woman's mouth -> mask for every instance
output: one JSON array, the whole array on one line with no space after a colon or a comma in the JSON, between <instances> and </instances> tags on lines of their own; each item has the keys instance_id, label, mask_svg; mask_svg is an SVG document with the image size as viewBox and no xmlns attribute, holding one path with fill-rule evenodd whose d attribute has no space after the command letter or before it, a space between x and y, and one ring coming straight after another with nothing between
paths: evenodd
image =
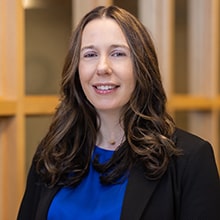
<instances>
[{"instance_id":1,"label":"woman's mouth","mask_svg":"<svg viewBox=\"0 0 220 220\"><path fill-rule=\"evenodd\" d=\"M101 85L99 86L94 86L99 90L103 90L104 91L111 90L117 87L118 86L108 85Z\"/></svg>"},{"instance_id":2,"label":"woman's mouth","mask_svg":"<svg viewBox=\"0 0 220 220\"><path fill-rule=\"evenodd\" d=\"M119 86L117 85L107 84L103 84L105 85L94 85L93 87L95 88L96 92L104 94L109 93L117 89Z\"/></svg>"}]
</instances>

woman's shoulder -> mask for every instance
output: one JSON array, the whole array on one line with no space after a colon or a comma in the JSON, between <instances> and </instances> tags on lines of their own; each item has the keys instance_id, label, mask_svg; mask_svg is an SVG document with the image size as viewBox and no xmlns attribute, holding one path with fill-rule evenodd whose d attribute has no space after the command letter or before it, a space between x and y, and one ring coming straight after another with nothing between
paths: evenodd
<instances>
[{"instance_id":1,"label":"woman's shoulder","mask_svg":"<svg viewBox=\"0 0 220 220\"><path fill-rule=\"evenodd\" d=\"M184 130L181 129L177 127L173 135L173 139L176 146L178 148L182 149L184 154L186 155L189 154L197 153L201 151L206 152L212 152L213 150L211 144L206 140L199 136Z\"/></svg>"},{"instance_id":2,"label":"woman's shoulder","mask_svg":"<svg viewBox=\"0 0 220 220\"><path fill-rule=\"evenodd\" d=\"M182 155L177 157L175 161L176 161L176 169L178 169L180 173L185 174L183 175L187 176L191 175L191 179L192 179L196 176L198 177L200 172L201 176L201 179L206 178L217 180L219 179L217 167L215 158L214 151L210 143L207 141L198 136L183 130L177 128L174 134L174 140L176 147L182 149Z\"/></svg>"}]
</instances>

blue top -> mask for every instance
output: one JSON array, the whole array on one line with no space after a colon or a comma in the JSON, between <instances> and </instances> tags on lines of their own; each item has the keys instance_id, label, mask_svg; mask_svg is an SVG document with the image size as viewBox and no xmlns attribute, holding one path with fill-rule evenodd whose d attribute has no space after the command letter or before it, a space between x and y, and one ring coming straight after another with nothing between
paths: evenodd
<instances>
[{"instance_id":1,"label":"blue top","mask_svg":"<svg viewBox=\"0 0 220 220\"><path fill-rule=\"evenodd\" d=\"M120 219L123 200L127 184L127 179L121 183L117 184L109 185L103 185L100 183L99 176L100 174L95 170L91 163L90 169L88 174L77 187L73 188L68 187L64 187L57 193L52 202L49 209L48 216L47 220L114 220ZM98 154L99 156L99 162L103 163L112 157L114 151L108 150L103 149L95 146L93 157Z\"/></svg>"}]
</instances>

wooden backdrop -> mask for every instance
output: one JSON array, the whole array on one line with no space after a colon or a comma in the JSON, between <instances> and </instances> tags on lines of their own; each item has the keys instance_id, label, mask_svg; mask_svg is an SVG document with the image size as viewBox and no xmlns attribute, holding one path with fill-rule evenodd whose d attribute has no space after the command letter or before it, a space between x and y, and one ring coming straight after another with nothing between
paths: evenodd
<instances>
[{"instance_id":1,"label":"wooden backdrop","mask_svg":"<svg viewBox=\"0 0 220 220\"><path fill-rule=\"evenodd\" d=\"M149 29L156 44L159 58L161 71L169 102L167 107L179 125L194 133L202 136L211 142L214 148L216 159L219 167L220 163L219 133L220 119L220 90L219 49L219 17L220 11L219 0L188 0L186 5L181 5L181 0L138 0L138 16ZM26 143L26 123L27 117L34 116L50 116L53 112L58 102L58 98L56 94L27 94L25 86L25 10L21 0L0 0L0 219L5 220L15 220L18 207L25 187L26 175L27 148ZM85 1L77 0L73 0L72 5L72 21L74 26L85 12L97 5L104 4L108 5L114 1L96 0ZM185 20L183 26L175 20L180 16L178 6L183 9L180 11L185 13ZM180 36L181 41L177 41L177 35L183 32ZM181 57L177 56L179 50Z\"/></svg>"}]
</instances>

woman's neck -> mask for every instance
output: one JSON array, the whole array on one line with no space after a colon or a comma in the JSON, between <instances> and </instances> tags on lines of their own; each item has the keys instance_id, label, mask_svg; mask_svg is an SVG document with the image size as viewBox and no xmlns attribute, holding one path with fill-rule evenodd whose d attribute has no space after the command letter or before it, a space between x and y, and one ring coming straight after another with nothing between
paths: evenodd
<instances>
[{"instance_id":1,"label":"woman's neck","mask_svg":"<svg viewBox=\"0 0 220 220\"><path fill-rule=\"evenodd\" d=\"M116 117L115 113L114 115L100 115L101 122L101 126L99 131L97 135L97 138L96 145L102 148L106 149L115 150L124 140L124 130L120 124L119 119L119 117Z\"/></svg>"}]
</instances>

